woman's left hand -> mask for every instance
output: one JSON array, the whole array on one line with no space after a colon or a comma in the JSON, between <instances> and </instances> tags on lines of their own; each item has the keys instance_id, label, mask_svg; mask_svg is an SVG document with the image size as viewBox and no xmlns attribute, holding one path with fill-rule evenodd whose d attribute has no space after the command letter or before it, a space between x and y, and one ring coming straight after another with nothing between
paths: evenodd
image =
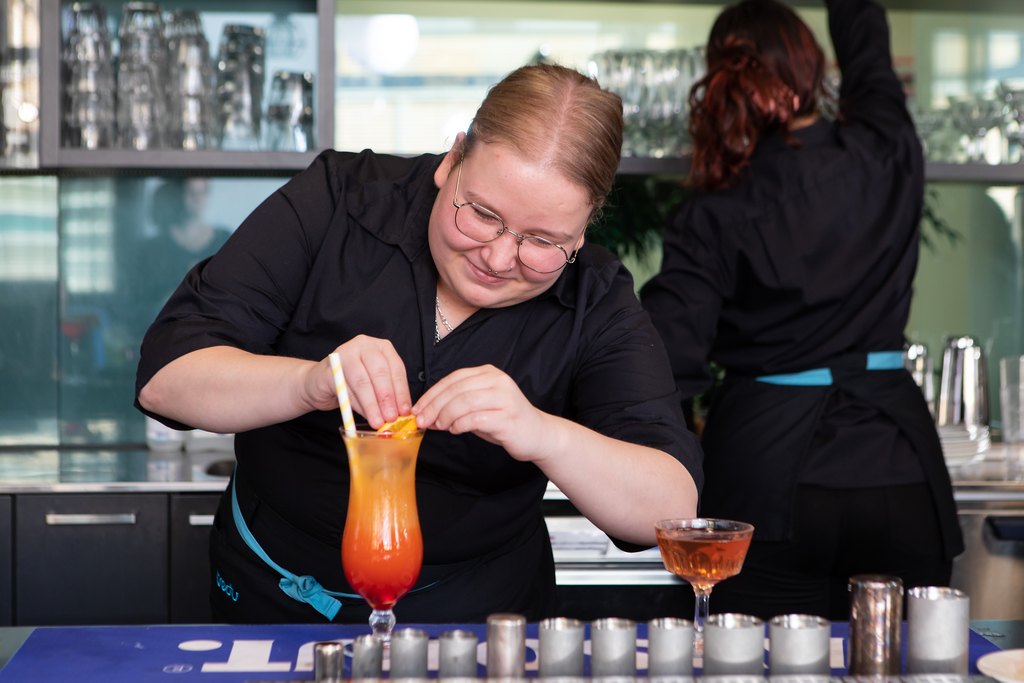
<instances>
[{"instance_id":1,"label":"woman's left hand","mask_svg":"<svg viewBox=\"0 0 1024 683\"><path fill-rule=\"evenodd\" d=\"M412 408L420 427L447 431L453 434L472 433L503 448L514 458L525 461L534 460L540 451L546 414L532 405L511 377L494 366L488 365L457 370L445 377L427 391Z\"/></svg>"}]
</instances>

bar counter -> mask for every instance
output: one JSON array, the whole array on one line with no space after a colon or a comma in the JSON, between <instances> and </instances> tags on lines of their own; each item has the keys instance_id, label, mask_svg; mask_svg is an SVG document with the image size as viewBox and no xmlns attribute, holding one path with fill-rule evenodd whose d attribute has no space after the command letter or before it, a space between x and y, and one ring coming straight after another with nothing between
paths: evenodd
<instances>
[{"instance_id":1,"label":"bar counter","mask_svg":"<svg viewBox=\"0 0 1024 683\"><path fill-rule=\"evenodd\" d=\"M179 492L222 491L226 485L233 461L233 452L224 450L177 451L148 450L142 447L121 448L90 445L81 447L22 449L7 447L0 448L0 494L59 492L109 492L124 491ZM1024 453L1017 457L1007 457L1008 447L997 443L977 459L950 467L957 501L1003 499L1024 501ZM561 495L552 486L547 493L549 498L558 499Z\"/></svg>"},{"instance_id":2,"label":"bar counter","mask_svg":"<svg viewBox=\"0 0 1024 683\"><path fill-rule=\"evenodd\" d=\"M55 683L70 680L80 683L140 683L172 680L176 682L203 681L212 683L233 682L309 681L313 679L313 643L330 640L348 642L369 631L365 625L267 625L245 626L215 625L55 627L20 627L0 628L0 683L27 681L34 683ZM940 683L990 679L978 673L977 658L993 652L1024 647L1024 621L972 621L970 639L970 665L968 676L903 676L903 680ZM485 626L481 624L416 625L430 636L429 676L437 676L437 636L457 627L478 633L478 670L480 678L486 678ZM834 623L832 641L832 677L860 681L866 679L847 676L845 665L847 623ZM536 647L537 624L527 625L526 678L537 677ZM637 653L637 679L646 675L646 625L638 624ZM729 677L739 683L757 682L757 677ZM350 671L351 658L346 657L346 674ZM700 675L699 659L693 674ZM626 683L621 677L615 677L616 683ZM386 656L383 677L387 677Z\"/></svg>"}]
</instances>

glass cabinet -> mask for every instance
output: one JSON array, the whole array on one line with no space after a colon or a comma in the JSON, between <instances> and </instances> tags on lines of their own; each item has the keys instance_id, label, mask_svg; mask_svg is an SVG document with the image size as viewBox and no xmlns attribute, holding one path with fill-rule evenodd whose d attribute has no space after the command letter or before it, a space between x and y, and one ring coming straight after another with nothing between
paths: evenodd
<instances>
[{"instance_id":1,"label":"glass cabinet","mask_svg":"<svg viewBox=\"0 0 1024 683\"><path fill-rule=\"evenodd\" d=\"M241 5L230 0L167 0L147 2L40 0L40 101L40 165L45 168L135 169L301 169L333 136L331 111L332 77L330 53L330 6L311 0L258 0Z\"/></svg>"},{"instance_id":2,"label":"glass cabinet","mask_svg":"<svg viewBox=\"0 0 1024 683\"><path fill-rule=\"evenodd\" d=\"M200 34L207 47L210 75L172 78L170 42L166 48L168 67L147 92L164 91L164 115L176 121L174 132L152 144L119 136L117 79L134 37L125 32L127 3L113 0L0 0L0 93L3 113L0 191L0 385L0 446L141 443L145 422L132 405L138 345L147 324L188 265L208 254L266 197L326 147L410 154L444 151L469 121L490 85L522 63L550 60L577 67L621 93L630 130L620 170L622 183L639 192L677 184L687 170L686 140L675 136L686 113L679 106L686 84L699 75L702 44L721 4L652 1L416 0L170 0L159 3L163 22L184 21L167 39L179 40L176 57L189 64L182 36ZM943 335L975 334L984 342L991 358L1024 351L1022 231L1024 164L1019 159L1020 103L1007 94L1024 88L1024 11L1017 0L882 0L890 9L893 51L929 150L929 212L909 336L940 353ZM237 122L215 121L202 144L196 130L195 79L206 84L214 113L234 113L228 90L248 81L248 117L262 126L258 136L225 137L225 129L238 134ZM286 92L307 93L305 149L286 134L267 140L265 123L285 116ZM188 219L213 236L202 248L177 258L156 244L169 223ZM251 50L243 60L226 43L248 40L261 35L262 79L254 90ZM825 12L820 3L801 0L796 5L827 47ZM632 263L639 284L658 262L656 248ZM246 61L250 70L216 75L221 63ZM102 28L107 36L99 43L74 38ZM145 34L144 12L130 21L140 36ZM81 11L88 6L101 8L102 22ZM662 225L645 217L647 230L655 236ZM953 102L990 103L955 111ZM149 103L135 101L135 117L143 116ZM991 109L1002 96L998 118Z\"/></svg>"}]
</instances>

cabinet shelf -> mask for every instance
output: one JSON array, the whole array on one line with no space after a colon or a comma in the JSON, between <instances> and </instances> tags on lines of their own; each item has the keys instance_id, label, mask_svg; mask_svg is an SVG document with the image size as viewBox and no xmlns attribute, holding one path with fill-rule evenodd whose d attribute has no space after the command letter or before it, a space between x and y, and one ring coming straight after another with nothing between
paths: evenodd
<instances>
[{"instance_id":1,"label":"cabinet shelf","mask_svg":"<svg viewBox=\"0 0 1024 683\"><path fill-rule=\"evenodd\" d=\"M991 13L1008 13L1017 14L1021 11L1020 0L879 0L880 4L888 10L940 12ZM635 4L665 4L721 7L725 4L712 0L625 0ZM823 0L787 0L787 4L801 8L821 8L824 4ZM595 0L598 2L620 2L623 0ZM580 2L596 2L593 0L580 0Z\"/></svg>"},{"instance_id":2,"label":"cabinet shelf","mask_svg":"<svg viewBox=\"0 0 1024 683\"><path fill-rule=\"evenodd\" d=\"M962 164L939 162L926 162L926 181L931 182L955 182L994 185L1024 185L1024 163L998 165L980 164ZM690 157L675 158L655 158L623 157L619 167L619 175L649 175L684 176L690 171Z\"/></svg>"},{"instance_id":3,"label":"cabinet shelf","mask_svg":"<svg viewBox=\"0 0 1024 683\"><path fill-rule=\"evenodd\" d=\"M60 161L53 167L63 171L87 170L108 172L115 170L130 173L137 171L164 170L197 171L212 174L243 171L247 174L280 175L305 169L317 155L317 151L306 152L238 151L208 150L191 151L168 149L141 151L122 149L100 150L65 149L60 149Z\"/></svg>"},{"instance_id":4,"label":"cabinet shelf","mask_svg":"<svg viewBox=\"0 0 1024 683\"><path fill-rule=\"evenodd\" d=\"M926 179L930 182L957 182L996 185L1024 185L1024 163L1015 164L993 165L980 163L970 164L961 164L937 162L928 162L926 166Z\"/></svg>"}]
</instances>

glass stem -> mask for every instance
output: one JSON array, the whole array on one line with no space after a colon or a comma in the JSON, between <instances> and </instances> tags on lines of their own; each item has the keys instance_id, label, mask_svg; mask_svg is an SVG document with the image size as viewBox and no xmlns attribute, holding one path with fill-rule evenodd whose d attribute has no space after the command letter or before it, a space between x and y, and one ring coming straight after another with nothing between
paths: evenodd
<instances>
[{"instance_id":1,"label":"glass stem","mask_svg":"<svg viewBox=\"0 0 1024 683\"><path fill-rule=\"evenodd\" d=\"M391 609L382 610L374 609L371 614L369 619L369 623L373 635L376 636L385 643L389 642L391 633L396 622L396 619Z\"/></svg>"},{"instance_id":2,"label":"glass stem","mask_svg":"<svg viewBox=\"0 0 1024 683\"><path fill-rule=\"evenodd\" d=\"M703 640L705 623L709 615L709 600L711 588L702 589L694 587L695 600L694 623L694 645L695 655L703 656Z\"/></svg>"}]
</instances>

